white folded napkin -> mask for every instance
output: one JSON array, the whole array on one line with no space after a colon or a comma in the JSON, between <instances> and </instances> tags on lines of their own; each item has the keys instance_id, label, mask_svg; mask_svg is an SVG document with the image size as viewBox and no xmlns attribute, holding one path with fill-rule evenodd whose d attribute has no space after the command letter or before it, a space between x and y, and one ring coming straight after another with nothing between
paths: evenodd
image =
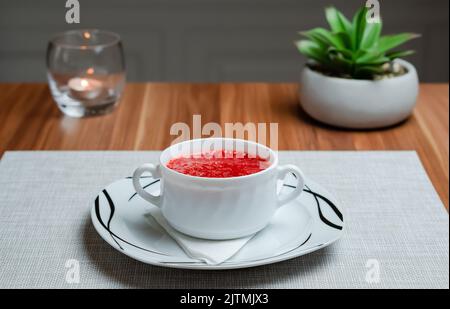
<instances>
[{"instance_id":1,"label":"white folded napkin","mask_svg":"<svg viewBox=\"0 0 450 309\"><path fill-rule=\"evenodd\" d=\"M241 238L228 240L209 240L191 237L181 233L172 228L163 216L159 208L152 207L150 214L179 245L189 257L205 262L206 264L215 265L220 264L227 260L237 253L253 236L253 235Z\"/></svg>"}]
</instances>

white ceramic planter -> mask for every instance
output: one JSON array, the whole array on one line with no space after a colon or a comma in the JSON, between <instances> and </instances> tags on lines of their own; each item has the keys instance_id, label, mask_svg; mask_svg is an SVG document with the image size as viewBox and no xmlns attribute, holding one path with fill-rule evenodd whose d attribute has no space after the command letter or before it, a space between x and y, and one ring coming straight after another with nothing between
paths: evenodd
<instances>
[{"instance_id":1,"label":"white ceramic planter","mask_svg":"<svg viewBox=\"0 0 450 309\"><path fill-rule=\"evenodd\" d=\"M376 81L364 80L354 80L341 78L329 77L305 67L301 77L300 102L304 110L312 117L322 122L340 127L364 129L384 127L395 124L407 118L411 113L416 103L419 85L417 73L415 67L407 61L401 60L395 60L407 69L407 74L398 77Z\"/></svg>"}]
</instances>

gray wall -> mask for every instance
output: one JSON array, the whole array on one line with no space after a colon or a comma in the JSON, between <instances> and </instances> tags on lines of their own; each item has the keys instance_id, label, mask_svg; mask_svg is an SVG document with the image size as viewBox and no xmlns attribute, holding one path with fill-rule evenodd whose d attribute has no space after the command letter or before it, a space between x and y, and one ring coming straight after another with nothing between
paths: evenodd
<instances>
[{"instance_id":1,"label":"gray wall","mask_svg":"<svg viewBox=\"0 0 450 309\"><path fill-rule=\"evenodd\" d=\"M323 7L332 3L348 15L365 1L347 0L322 1L268 0L91 0L81 0L81 25L69 25L65 23L65 0L0 0L0 81L45 81L45 53L47 40L53 33L68 29L93 27L108 29L119 33L124 40L128 69L128 80L137 81L297 81L300 69L305 60L296 50L292 43L297 37L297 31L325 25ZM385 33L405 31L420 32L424 37L408 45L417 50L417 54L409 58L417 67L422 81L433 82L448 82L449 43L449 0L391 0L381 2L381 10L385 23Z\"/></svg>"}]
</instances>

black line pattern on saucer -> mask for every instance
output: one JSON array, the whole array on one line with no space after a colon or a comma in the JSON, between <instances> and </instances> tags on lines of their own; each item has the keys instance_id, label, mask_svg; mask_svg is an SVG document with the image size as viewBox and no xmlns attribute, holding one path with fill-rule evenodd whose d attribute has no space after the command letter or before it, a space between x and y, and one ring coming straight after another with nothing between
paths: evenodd
<instances>
[{"instance_id":1,"label":"black line pattern on saucer","mask_svg":"<svg viewBox=\"0 0 450 309\"><path fill-rule=\"evenodd\" d=\"M112 239L114 240L121 250L125 250L123 248L112 234L110 227L111 221L114 215L115 211L115 206L110 196L106 190L105 189L102 191L106 198L108 202L110 209L110 213L108 221L106 227L110 234Z\"/></svg>"},{"instance_id":2,"label":"black line pattern on saucer","mask_svg":"<svg viewBox=\"0 0 450 309\"><path fill-rule=\"evenodd\" d=\"M326 224L331 227L340 230L342 230L342 226L340 226L336 224L333 223L327 219L326 219L321 210L320 203L318 199L318 195L313 192L305 185L305 187L308 189L303 191L306 192L313 194L311 195L313 195L316 202L320 219Z\"/></svg>"},{"instance_id":3,"label":"black line pattern on saucer","mask_svg":"<svg viewBox=\"0 0 450 309\"><path fill-rule=\"evenodd\" d=\"M266 258L257 259L253 260L249 260L243 261L244 263L247 262L255 262L265 260L269 258L270 259L284 255L294 251L305 245L310 239L312 235L312 233L310 233L306 240L302 243L296 247L285 252ZM223 264L231 264L226 262Z\"/></svg>"},{"instance_id":4,"label":"black line pattern on saucer","mask_svg":"<svg viewBox=\"0 0 450 309\"><path fill-rule=\"evenodd\" d=\"M109 225L112 219L114 212L112 212L112 217L110 214L110 217L108 221L109 223L108 225L106 225L101 217L100 213L99 196L97 196L95 202L95 211L97 219L104 229L110 234L112 238L118 245L121 250L125 251L123 247L119 244L116 238L129 245L141 250L152 253L165 256L170 256L170 255L156 251L143 248L134 244L129 242L121 237L117 235L110 229ZM112 200L107 198L108 200L109 206L114 208L114 204ZM105 192L109 195L106 190L101 191L105 194Z\"/></svg>"},{"instance_id":5,"label":"black line pattern on saucer","mask_svg":"<svg viewBox=\"0 0 450 309\"><path fill-rule=\"evenodd\" d=\"M157 179L152 182L142 187L144 189L145 189L154 184L159 182L160 180L161 179ZM132 199L137 195L137 192L135 192L128 200L129 203L131 200ZM128 176L127 179L130 179ZM150 176L149 178L151 178ZM131 178L132 180L132 177Z\"/></svg>"},{"instance_id":6,"label":"black line pattern on saucer","mask_svg":"<svg viewBox=\"0 0 450 309\"><path fill-rule=\"evenodd\" d=\"M322 222L331 227L342 231L343 227L332 222L327 219L323 214L320 205L319 199L323 200L329 206L342 222L343 222L343 216L342 214L333 202L332 202L327 198L313 191L306 185L305 184L305 189L302 191L311 194L314 198L315 199L319 215L319 219L320 218ZM292 185L287 184L283 184L283 186L289 187L294 189L297 187ZM293 173L294 177L296 176Z\"/></svg>"},{"instance_id":7,"label":"black line pattern on saucer","mask_svg":"<svg viewBox=\"0 0 450 309\"><path fill-rule=\"evenodd\" d=\"M143 248L132 243L124 239L117 235L111 230L110 225L115 212L115 208L114 203L106 190L101 191L105 196L108 202L110 209L110 215L107 224L104 223L100 215L99 195L96 197L95 204L95 210L97 219L102 226L111 236L111 237L121 250L126 251L119 243L117 239L129 245L141 250L152 253L164 256L171 256L171 255ZM304 185L306 189L302 190L314 196L318 209L320 219L326 224L339 230L342 230L342 226L337 225L327 220L323 215L320 206L319 198L327 203L339 218L343 221L342 213L339 210L329 199L313 191L308 186ZM204 264L203 262L183 261L178 262L162 261L157 261L162 264L170 264L174 265L178 264L189 265L189 264L194 265ZM286 252L273 256L269 257L270 259L284 255L294 251L302 247L311 239L312 233L311 233L304 242L298 246ZM159 182L161 179L157 179L143 187L144 189ZM250 263L268 259L268 258L261 258L262 259L249 260L243 261L246 263ZM297 187L283 183L283 186L289 187L294 189ZM236 263L225 262L220 265L231 265ZM128 202L137 195L136 191L129 199ZM143 176L140 178L153 178L150 176ZM321 247L324 244L320 244L315 247ZM126 177L126 179L132 179L132 177ZM292 175L296 178L295 174Z\"/></svg>"},{"instance_id":8,"label":"black line pattern on saucer","mask_svg":"<svg viewBox=\"0 0 450 309\"><path fill-rule=\"evenodd\" d=\"M177 264L190 265L208 265L203 262L201 261L195 262L197 261L179 261L175 262L169 261L158 261L158 263L164 264L179 265ZM223 263L219 265L223 265L225 263Z\"/></svg>"},{"instance_id":9,"label":"black line pattern on saucer","mask_svg":"<svg viewBox=\"0 0 450 309\"><path fill-rule=\"evenodd\" d=\"M312 233L310 233L306 240L302 243L296 247L287 251L273 256L262 258L250 260L246 260L238 262L226 262L226 261L218 265L232 265L246 263L251 263L261 261L278 257L287 254L296 250L303 246L311 239ZM201 262L179 262L161 261L161 263L166 264L170 264L174 265L179 264L188 265L190 264L192 265L205 264Z\"/></svg>"},{"instance_id":10,"label":"black line pattern on saucer","mask_svg":"<svg viewBox=\"0 0 450 309\"><path fill-rule=\"evenodd\" d=\"M333 203L327 198L317 193L312 191L309 187L305 185L305 186L307 190L303 190L306 192L312 194L316 197L321 199L327 203L342 222L344 221L342 213L339 210L334 203Z\"/></svg>"},{"instance_id":11,"label":"black line pattern on saucer","mask_svg":"<svg viewBox=\"0 0 450 309\"><path fill-rule=\"evenodd\" d=\"M290 250L280 254L273 256L269 257L270 259L276 257L284 255L294 251L298 249L303 246L311 239L312 233L310 233L306 240L296 247ZM252 262L264 260L267 258L262 258L264 259L252 260L248 262Z\"/></svg>"}]
</instances>

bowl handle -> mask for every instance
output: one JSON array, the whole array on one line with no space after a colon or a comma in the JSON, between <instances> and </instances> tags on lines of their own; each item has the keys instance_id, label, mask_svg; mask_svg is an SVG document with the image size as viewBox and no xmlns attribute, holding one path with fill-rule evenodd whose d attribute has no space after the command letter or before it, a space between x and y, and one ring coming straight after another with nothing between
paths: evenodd
<instances>
[{"instance_id":1,"label":"bowl handle","mask_svg":"<svg viewBox=\"0 0 450 309\"><path fill-rule=\"evenodd\" d=\"M285 165L277 167L278 173L278 179L284 180L287 174L292 173L295 177L297 181L297 185L296 185L295 189L287 194L279 195L278 198L278 207L280 207L291 201L295 199L302 193L305 182L303 174L297 166L293 165Z\"/></svg>"},{"instance_id":2,"label":"bowl handle","mask_svg":"<svg viewBox=\"0 0 450 309\"><path fill-rule=\"evenodd\" d=\"M138 195L142 197L145 200L160 208L161 204L162 191L159 196L152 195L144 190L140 183L140 179L141 175L145 172L149 172L153 178L157 179L162 177L161 176L159 165L148 164L144 164L136 169L133 175L133 185Z\"/></svg>"}]
</instances>

